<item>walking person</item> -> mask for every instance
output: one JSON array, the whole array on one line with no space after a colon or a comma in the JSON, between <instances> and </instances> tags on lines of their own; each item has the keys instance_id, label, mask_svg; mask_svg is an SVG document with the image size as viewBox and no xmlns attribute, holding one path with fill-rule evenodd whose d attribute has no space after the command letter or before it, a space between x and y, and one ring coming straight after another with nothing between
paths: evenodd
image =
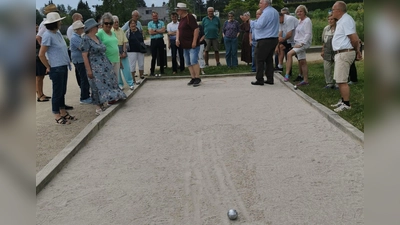
<instances>
[{"instance_id":1,"label":"walking person","mask_svg":"<svg viewBox=\"0 0 400 225\"><path fill-rule=\"evenodd\" d=\"M114 71L112 64L106 55L106 47L97 36L99 24L92 18L89 19L84 22L85 28L84 27L85 34L82 39L81 50L84 63L92 92L92 102L96 107L95 111L96 115L100 115L109 105L108 102L115 102L121 99L126 99L125 93L118 88L117 77Z\"/></svg>"},{"instance_id":2,"label":"walking person","mask_svg":"<svg viewBox=\"0 0 400 225\"><path fill-rule=\"evenodd\" d=\"M171 21L168 25L167 23L168 41L168 47L171 51L172 67L173 74L177 73L178 66L177 59L177 53L179 54L180 64L179 62L180 72L184 71L184 62L183 49L179 47L176 46L176 35L178 28L179 24L178 19L178 15L176 12L172 12L171 15Z\"/></svg>"},{"instance_id":3,"label":"walking person","mask_svg":"<svg viewBox=\"0 0 400 225\"><path fill-rule=\"evenodd\" d=\"M175 9L180 17L181 19L179 25L177 34L176 45L183 48L184 52L184 56L186 65L190 71L191 79L187 85L192 85L195 87L199 86L201 82L200 75L200 70L198 60L199 48L200 50L199 43L199 30L198 25L194 16L188 13L188 9L185 3L178 3Z\"/></svg>"},{"instance_id":4,"label":"walking person","mask_svg":"<svg viewBox=\"0 0 400 225\"><path fill-rule=\"evenodd\" d=\"M261 16L255 21L251 21L251 27L254 27L255 37L257 41L257 44L255 52L256 62L256 81L251 82L252 85L264 85L264 83L272 85L274 84L274 72L273 57L275 48L278 43L279 19L279 15L277 11L273 8L271 4L271 0L259 0L259 7L262 12ZM264 82L264 70L265 68L265 74L267 79ZM263 67L266 62L266 68Z\"/></svg>"},{"instance_id":5,"label":"walking person","mask_svg":"<svg viewBox=\"0 0 400 225\"><path fill-rule=\"evenodd\" d=\"M164 67L165 63L164 54L164 47L165 45L164 40L165 26L163 21L159 20L157 12L153 11L152 14L152 19L153 20L148 23L148 30L150 35L151 41L150 47L151 47L152 60L151 61L150 76L160 76L164 74ZM158 56L159 58L160 74L155 75L155 68L157 57Z\"/></svg>"},{"instance_id":6,"label":"walking person","mask_svg":"<svg viewBox=\"0 0 400 225\"><path fill-rule=\"evenodd\" d=\"M132 76L134 82L136 83L135 78L136 68L136 64L138 64L139 70L139 75L141 79L144 79L144 55L145 54L140 51L140 44L144 45L143 35L141 31L137 28L135 19L134 21L132 18L129 22L130 26L130 29L126 31L125 35L128 40L127 48L127 52L129 61L130 69Z\"/></svg>"},{"instance_id":7,"label":"walking person","mask_svg":"<svg viewBox=\"0 0 400 225\"><path fill-rule=\"evenodd\" d=\"M121 90L123 90L124 84L124 79L128 85L130 90L134 90L134 75L131 75L130 68L130 66L127 54L127 48L126 46L128 42L128 40L126 36L124 31L119 27L119 19L117 16L113 15L113 25L112 30L115 34L118 40L118 46L120 61L120 69L118 72L118 85Z\"/></svg>"},{"instance_id":8,"label":"walking person","mask_svg":"<svg viewBox=\"0 0 400 225\"><path fill-rule=\"evenodd\" d=\"M336 19L330 14L328 17L328 22L329 24L323 29L322 36L322 40L323 44L322 46L321 57L323 58L324 62L324 73L326 85L324 88L327 89L333 89L336 87L333 79L334 57L334 52L332 46L332 40L336 27Z\"/></svg>"},{"instance_id":9,"label":"walking person","mask_svg":"<svg viewBox=\"0 0 400 225\"><path fill-rule=\"evenodd\" d=\"M333 18L337 19L336 28L332 41L332 46L335 53L335 57L334 78L339 87L339 89L342 99L336 104L331 105L331 107L335 107L334 111L339 112L351 109L350 100L350 88L348 84L348 79L350 67L354 60L362 60L362 55L360 49L360 44L358 35L356 32L356 28L354 19L347 13L347 6L345 2L341 1L336 1L332 8L332 14Z\"/></svg>"},{"instance_id":10,"label":"walking person","mask_svg":"<svg viewBox=\"0 0 400 225\"><path fill-rule=\"evenodd\" d=\"M219 34L221 30L221 28L220 19L214 15L214 11L215 11L213 7L208 7L207 10L207 17L202 18L202 25L204 29L206 45L205 46L205 52L204 56L205 60L205 67L209 66L209 52L211 49L211 47L213 47L216 64L217 66L221 66L219 52Z\"/></svg>"},{"instance_id":11,"label":"walking person","mask_svg":"<svg viewBox=\"0 0 400 225\"><path fill-rule=\"evenodd\" d=\"M224 43L226 51L225 57L228 68L235 67L239 66L238 65L237 53L238 41L238 37L240 34L240 25L238 21L234 19L234 14L231 10L228 14L228 20L226 20L223 26L222 30L222 34L224 39Z\"/></svg>"},{"instance_id":12,"label":"walking person","mask_svg":"<svg viewBox=\"0 0 400 225\"><path fill-rule=\"evenodd\" d=\"M308 9L303 5L299 5L295 11L299 19L299 23L295 30L294 41L294 45L292 49L287 53L286 72L284 79L284 81L289 81L290 73L292 68L293 58L296 54L299 64L299 70L302 72L300 73L303 77L303 80L296 85L301 86L309 85L308 76L308 67L306 59L306 50L311 46L312 40L312 25L311 18L307 17Z\"/></svg>"},{"instance_id":13,"label":"walking person","mask_svg":"<svg viewBox=\"0 0 400 225\"><path fill-rule=\"evenodd\" d=\"M57 12L52 12L47 14L47 19L44 23L47 30L44 33L42 37L41 47L39 53L39 58L46 68L46 72L49 73L49 76L52 81L52 86L53 90L52 97L52 111L54 115L56 123L64 125L68 124L72 121L77 120L76 116L72 116L65 110L65 96L67 88L68 68L71 68L70 61L68 54L68 51L66 43L59 29L61 28L61 20L65 19L65 17L61 18Z\"/></svg>"},{"instance_id":14,"label":"walking person","mask_svg":"<svg viewBox=\"0 0 400 225\"><path fill-rule=\"evenodd\" d=\"M80 81L80 88L81 92L80 97L80 103L83 104L91 104L92 102L91 98L90 97L90 90L89 92L90 87L82 55L81 46L82 40L81 36L84 32L84 25L79 19L72 24L74 32L71 37L70 45L71 53L71 58L73 63L75 67L75 71Z\"/></svg>"}]
</instances>

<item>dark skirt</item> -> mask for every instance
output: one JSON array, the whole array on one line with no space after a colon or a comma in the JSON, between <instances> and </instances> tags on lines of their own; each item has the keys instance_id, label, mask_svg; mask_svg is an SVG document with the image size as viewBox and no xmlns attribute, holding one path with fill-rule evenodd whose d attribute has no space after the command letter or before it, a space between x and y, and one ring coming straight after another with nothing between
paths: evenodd
<instances>
[{"instance_id":1,"label":"dark skirt","mask_svg":"<svg viewBox=\"0 0 400 225\"><path fill-rule=\"evenodd\" d=\"M42 76L47 75L46 72L46 68L40 60L36 59L36 76Z\"/></svg>"}]
</instances>

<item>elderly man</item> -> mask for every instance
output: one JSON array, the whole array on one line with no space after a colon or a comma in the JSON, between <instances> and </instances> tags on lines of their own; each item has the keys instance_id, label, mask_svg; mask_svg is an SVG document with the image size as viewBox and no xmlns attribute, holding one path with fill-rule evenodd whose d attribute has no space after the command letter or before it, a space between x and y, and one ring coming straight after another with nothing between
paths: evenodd
<instances>
[{"instance_id":1,"label":"elderly man","mask_svg":"<svg viewBox=\"0 0 400 225\"><path fill-rule=\"evenodd\" d=\"M335 107L334 111L339 112L351 109L350 100L350 88L347 82L349 74L350 67L354 60L361 60L362 56L359 45L359 38L356 32L356 25L354 20L347 12L347 7L345 2L341 1L336 1L332 8L332 14L333 18L337 19L336 28L332 41L332 46L335 53L335 57L334 78L339 86L340 93L342 98L337 104L330 105L331 107Z\"/></svg>"},{"instance_id":2,"label":"elderly man","mask_svg":"<svg viewBox=\"0 0 400 225\"><path fill-rule=\"evenodd\" d=\"M250 43L252 51L252 63L251 72L256 72L256 60L254 55L256 44L257 46L257 40L256 42L254 29L252 26L250 29L250 34L249 32L250 38ZM256 12L256 19L257 19L261 16L262 12L259 8Z\"/></svg>"},{"instance_id":3,"label":"elderly man","mask_svg":"<svg viewBox=\"0 0 400 225\"><path fill-rule=\"evenodd\" d=\"M137 10L133 10L135 11L132 11L132 19L136 22L136 26L140 31L144 31L143 30L142 26L139 20L140 16L140 14ZM129 29L129 21L127 21L122 27L121 29L125 32Z\"/></svg>"},{"instance_id":4,"label":"elderly man","mask_svg":"<svg viewBox=\"0 0 400 225\"><path fill-rule=\"evenodd\" d=\"M74 13L72 16L73 23L77 21L82 21L83 23L83 16L79 13ZM70 24L72 25L68 27L67 32L67 36L70 41L71 41L72 36L74 32L74 30L72 24Z\"/></svg>"},{"instance_id":5,"label":"elderly man","mask_svg":"<svg viewBox=\"0 0 400 225\"><path fill-rule=\"evenodd\" d=\"M279 21L279 15L277 11L273 8L271 4L271 0L260 0L259 7L262 12L261 16L255 21L251 21L251 25L254 29L255 34L255 38L257 41L257 45L255 50L256 64L256 81L250 83L253 85L264 85L264 83L274 85L274 80L273 76L274 72L273 60L274 50L278 43ZM266 81L264 82L264 63L266 63L265 76L266 74Z\"/></svg>"},{"instance_id":6,"label":"elderly man","mask_svg":"<svg viewBox=\"0 0 400 225\"><path fill-rule=\"evenodd\" d=\"M198 61L198 56L200 48L199 39L199 28L196 20L193 15L188 13L188 9L185 3L178 3L175 9L180 17L181 19L178 29L176 41L176 46L183 48L185 61L186 65L190 71L191 79L187 85L192 85L195 87L199 86L201 81L200 76L200 69Z\"/></svg>"},{"instance_id":7,"label":"elderly man","mask_svg":"<svg viewBox=\"0 0 400 225\"><path fill-rule=\"evenodd\" d=\"M148 23L148 30L150 35L151 41L150 47L151 47L152 60L151 61L150 76L160 76L165 73L164 72L165 59L164 58L164 45L165 45L164 41L165 25L163 21L159 20L158 16L158 12L153 11L152 14L152 19L153 20ZM160 74L155 75L155 64L156 66L157 54L159 57Z\"/></svg>"},{"instance_id":8,"label":"elderly man","mask_svg":"<svg viewBox=\"0 0 400 225\"><path fill-rule=\"evenodd\" d=\"M274 69L281 72L283 72L283 60L287 53L291 50L294 45L294 36L295 30L299 22L295 17L284 13L285 11L281 10L279 14L279 22L280 20L278 39L279 43L276 47L275 51L278 55L278 63L277 68Z\"/></svg>"},{"instance_id":9,"label":"elderly man","mask_svg":"<svg viewBox=\"0 0 400 225\"><path fill-rule=\"evenodd\" d=\"M221 65L220 61L219 52L219 48L218 37L219 33L221 30L221 26L219 18L214 16L214 9L213 7L209 7L208 6L207 11L208 16L203 18L202 21L202 25L204 29L206 45L205 52L205 62L206 66L208 66L209 56L209 52L212 46L214 50L217 67Z\"/></svg>"},{"instance_id":10,"label":"elderly man","mask_svg":"<svg viewBox=\"0 0 400 225\"><path fill-rule=\"evenodd\" d=\"M184 64L183 49L179 47L176 46L176 32L177 34L179 24L178 19L178 15L176 12L172 12L171 15L171 20L172 20L168 25L167 23L168 41L168 48L171 49L171 53L172 65L173 74L177 74L177 51L179 54L180 64L179 64L181 73L183 70L184 72Z\"/></svg>"}]
</instances>

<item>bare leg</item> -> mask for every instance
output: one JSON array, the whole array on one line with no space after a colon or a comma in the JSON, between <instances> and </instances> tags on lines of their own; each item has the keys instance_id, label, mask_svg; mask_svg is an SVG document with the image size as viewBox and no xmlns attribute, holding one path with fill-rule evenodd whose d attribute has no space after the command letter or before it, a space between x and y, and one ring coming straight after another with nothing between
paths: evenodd
<instances>
[{"instance_id":1,"label":"bare leg","mask_svg":"<svg viewBox=\"0 0 400 225\"><path fill-rule=\"evenodd\" d=\"M204 51L204 54L205 64L208 65L209 58L209 54L208 51Z\"/></svg>"},{"instance_id":2,"label":"bare leg","mask_svg":"<svg viewBox=\"0 0 400 225\"><path fill-rule=\"evenodd\" d=\"M143 77L144 75L144 70L139 70L139 74L141 79L145 78Z\"/></svg>"},{"instance_id":3,"label":"bare leg","mask_svg":"<svg viewBox=\"0 0 400 225\"><path fill-rule=\"evenodd\" d=\"M283 65L283 62L285 50L285 46L283 45L279 45L278 59L278 63L279 65Z\"/></svg>"},{"instance_id":4,"label":"bare leg","mask_svg":"<svg viewBox=\"0 0 400 225\"><path fill-rule=\"evenodd\" d=\"M195 75L195 74L193 66L188 66L189 71L191 76L191 78L196 78Z\"/></svg>"},{"instance_id":5,"label":"bare leg","mask_svg":"<svg viewBox=\"0 0 400 225\"><path fill-rule=\"evenodd\" d=\"M194 64L196 65L192 65L194 75L192 77L194 76L194 78L200 78L200 68L199 64Z\"/></svg>"},{"instance_id":6,"label":"bare leg","mask_svg":"<svg viewBox=\"0 0 400 225\"><path fill-rule=\"evenodd\" d=\"M219 51L215 51L215 55L216 63L218 64L220 61Z\"/></svg>"},{"instance_id":7,"label":"bare leg","mask_svg":"<svg viewBox=\"0 0 400 225\"><path fill-rule=\"evenodd\" d=\"M286 73L284 74L290 74L290 70L292 66L293 59L292 58L295 54L296 53L292 50L287 53L286 68Z\"/></svg>"},{"instance_id":8,"label":"bare leg","mask_svg":"<svg viewBox=\"0 0 400 225\"><path fill-rule=\"evenodd\" d=\"M300 70L300 74L304 75L303 76L303 80L306 82L308 82L308 67L306 59L301 59L303 60L299 60L299 68L301 68Z\"/></svg>"},{"instance_id":9,"label":"bare leg","mask_svg":"<svg viewBox=\"0 0 400 225\"><path fill-rule=\"evenodd\" d=\"M136 84L135 77L135 72L131 72L134 84L135 82Z\"/></svg>"},{"instance_id":10,"label":"bare leg","mask_svg":"<svg viewBox=\"0 0 400 225\"><path fill-rule=\"evenodd\" d=\"M43 91L43 84L44 76L36 76L36 88L37 98L41 98L39 99L42 100L45 98Z\"/></svg>"},{"instance_id":11,"label":"bare leg","mask_svg":"<svg viewBox=\"0 0 400 225\"><path fill-rule=\"evenodd\" d=\"M343 101L349 101L350 97L350 88L348 84L346 83L340 83L338 84L339 86L339 90L341 95L343 99Z\"/></svg>"}]
</instances>

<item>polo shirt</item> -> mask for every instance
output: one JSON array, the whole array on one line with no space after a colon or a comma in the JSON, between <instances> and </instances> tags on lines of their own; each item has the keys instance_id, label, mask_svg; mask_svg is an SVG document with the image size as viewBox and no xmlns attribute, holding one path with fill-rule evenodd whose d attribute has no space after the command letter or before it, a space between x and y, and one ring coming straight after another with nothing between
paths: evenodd
<instances>
[{"instance_id":1,"label":"polo shirt","mask_svg":"<svg viewBox=\"0 0 400 225\"><path fill-rule=\"evenodd\" d=\"M148 30L157 30L163 28L165 25L163 21L159 20L158 19L158 23L154 23L154 21L150 21L148 24ZM150 35L150 38L153 39L163 38L163 34L157 34L153 35Z\"/></svg>"},{"instance_id":2,"label":"polo shirt","mask_svg":"<svg viewBox=\"0 0 400 225\"><path fill-rule=\"evenodd\" d=\"M219 31L221 27L220 21L219 17L214 16L211 20L208 16L202 19L202 25L204 29L205 37L207 39L217 39L218 37Z\"/></svg>"},{"instance_id":3,"label":"polo shirt","mask_svg":"<svg viewBox=\"0 0 400 225\"><path fill-rule=\"evenodd\" d=\"M295 30L298 25L299 21L293 16L284 14L284 20L283 24L280 24L279 27L279 31L282 31L282 37L286 37L286 34L291 31L292 31L292 36L288 39L286 40L288 44L289 43L294 43Z\"/></svg>"},{"instance_id":4,"label":"polo shirt","mask_svg":"<svg viewBox=\"0 0 400 225\"><path fill-rule=\"evenodd\" d=\"M349 35L356 33L356 28L354 19L348 14L346 12L337 22L335 32L332 41L332 46L334 51L340 50L343 49L352 49L353 47L348 36Z\"/></svg>"},{"instance_id":5,"label":"polo shirt","mask_svg":"<svg viewBox=\"0 0 400 225\"><path fill-rule=\"evenodd\" d=\"M123 30L120 28L117 30L116 31L113 27L112 30L115 33L118 40L118 44L119 46L123 45L123 44L128 42L128 40Z\"/></svg>"}]
</instances>

